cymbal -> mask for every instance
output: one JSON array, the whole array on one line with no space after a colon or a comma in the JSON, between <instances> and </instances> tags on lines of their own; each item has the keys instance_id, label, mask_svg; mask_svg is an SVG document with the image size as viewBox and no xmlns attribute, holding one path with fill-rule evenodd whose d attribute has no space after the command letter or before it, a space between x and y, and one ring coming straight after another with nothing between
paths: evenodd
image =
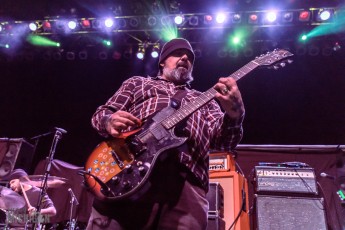
<instances>
[{"instance_id":1,"label":"cymbal","mask_svg":"<svg viewBox=\"0 0 345 230\"><path fill-rule=\"evenodd\" d=\"M23 197L16 192L6 187L0 186L0 208L3 209L7 210L11 209L11 210L23 208L25 205L25 201Z\"/></svg>"},{"instance_id":2,"label":"cymbal","mask_svg":"<svg viewBox=\"0 0 345 230\"><path fill-rule=\"evenodd\" d=\"M43 187L44 175L30 175L25 178L19 180L22 181L20 182L27 184L38 187ZM67 179L62 177L52 176L48 176L47 181L47 187L50 188L57 188L63 185L67 182Z\"/></svg>"}]
</instances>

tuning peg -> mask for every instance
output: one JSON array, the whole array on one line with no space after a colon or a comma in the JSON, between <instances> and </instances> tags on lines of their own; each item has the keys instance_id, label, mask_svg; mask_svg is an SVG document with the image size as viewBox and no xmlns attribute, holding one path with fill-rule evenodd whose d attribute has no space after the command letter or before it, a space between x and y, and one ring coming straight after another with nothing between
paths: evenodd
<instances>
[{"instance_id":1,"label":"tuning peg","mask_svg":"<svg viewBox=\"0 0 345 230\"><path fill-rule=\"evenodd\" d=\"M294 63L293 62L293 60L289 59L287 60L288 64Z\"/></svg>"},{"instance_id":2,"label":"tuning peg","mask_svg":"<svg viewBox=\"0 0 345 230\"><path fill-rule=\"evenodd\" d=\"M282 67L285 67L287 65L285 64L287 63L284 62L280 63L281 68Z\"/></svg>"},{"instance_id":3,"label":"tuning peg","mask_svg":"<svg viewBox=\"0 0 345 230\"><path fill-rule=\"evenodd\" d=\"M275 65L273 67L274 70L278 70L279 68L279 66Z\"/></svg>"}]
</instances>

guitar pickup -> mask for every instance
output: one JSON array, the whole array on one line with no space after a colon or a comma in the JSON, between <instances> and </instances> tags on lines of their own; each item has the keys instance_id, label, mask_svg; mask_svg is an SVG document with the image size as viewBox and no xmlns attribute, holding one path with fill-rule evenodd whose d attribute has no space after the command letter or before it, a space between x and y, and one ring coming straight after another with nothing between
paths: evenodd
<instances>
[{"instance_id":1,"label":"guitar pickup","mask_svg":"<svg viewBox=\"0 0 345 230\"><path fill-rule=\"evenodd\" d=\"M145 145L135 136L136 137L126 139L127 141L127 145L130 150L131 153L134 153L135 156L137 156L143 152L145 152L147 149Z\"/></svg>"}]
</instances>

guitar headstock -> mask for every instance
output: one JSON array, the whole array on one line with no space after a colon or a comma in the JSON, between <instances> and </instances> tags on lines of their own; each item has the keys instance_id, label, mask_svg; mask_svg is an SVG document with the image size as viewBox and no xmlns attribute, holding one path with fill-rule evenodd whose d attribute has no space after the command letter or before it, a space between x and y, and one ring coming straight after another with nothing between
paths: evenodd
<instances>
[{"instance_id":1,"label":"guitar headstock","mask_svg":"<svg viewBox=\"0 0 345 230\"><path fill-rule=\"evenodd\" d=\"M292 63L292 60L288 58L294 55L290 52L286 50L282 49L276 49L272 51L265 54L263 54L256 58L253 62L254 62L260 66L266 66L270 68L277 69L281 67L285 67L287 63L288 64Z\"/></svg>"}]
</instances>

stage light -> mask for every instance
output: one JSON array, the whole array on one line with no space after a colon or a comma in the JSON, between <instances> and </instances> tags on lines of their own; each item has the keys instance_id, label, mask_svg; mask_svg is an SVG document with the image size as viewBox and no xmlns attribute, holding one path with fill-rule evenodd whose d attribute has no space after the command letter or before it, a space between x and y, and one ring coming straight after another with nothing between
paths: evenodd
<instances>
[{"instance_id":1,"label":"stage light","mask_svg":"<svg viewBox=\"0 0 345 230\"><path fill-rule=\"evenodd\" d=\"M232 41L232 44L236 45L240 44L241 40L240 37L236 36L234 36L231 41Z\"/></svg>"},{"instance_id":2,"label":"stage light","mask_svg":"<svg viewBox=\"0 0 345 230\"><path fill-rule=\"evenodd\" d=\"M33 45L39 46L54 47L59 46L59 44L57 42L47 38L47 37L40 36L38 35L33 35L31 34L27 36L26 40Z\"/></svg>"},{"instance_id":3,"label":"stage light","mask_svg":"<svg viewBox=\"0 0 345 230\"><path fill-rule=\"evenodd\" d=\"M134 28L137 28L138 27L140 23L138 18L134 17L132 18L130 18L129 25Z\"/></svg>"},{"instance_id":4,"label":"stage light","mask_svg":"<svg viewBox=\"0 0 345 230\"><path fill-rule=\"evenodd\" d=\"M213 20L213 16L211 15L205 15L204 18L204 24L211 24Z\"/></svg>"},{"instance_id":5,"label":"stage light","mask_svg":"<svg viewBox=\"0 0 345 230\"><path fill-rule=\"evenodd\" d=\"M100 51L98 54L98 58L101 60L106 60L108 57L108 55L106 51Z\"/></svg>"},{"instance_id":6,"label":"stage light","mask_svg":"<svg viewBox=\"0 0 345 230\"><path fill-rule=\"evenodd\" d=\"M304 10L304 11L299 12L299 21L304 22L305 22L309 21L311 16L311 12L309 11Z\"/></svg>"},{"instance_id":7,"label":"stage light","mask_svg":"<svg viewBox=\"0 0 345 230\"><path fill-rule=\"evenodd\" d=\"M308 35L304 34L303 33L300 37L301 42L302 41L306 41L308 39Z\"/></svg>"},{"instance_id":8,"label":"stage light","mask_svg":"<svg viewBox=\"0 0 345 230\"><path fill-rule=\"evenodd\" d=\"M282 22L285 23L292 22L293 20L293 12L284 12L282 15Z\"/></svg>"},{"instance_id":9,"label":"stage light","mask_svg":"<svg viewBox=\"0 0 345 230\"><path fill-rule=\"evenodd\" d=\"M72 30L76 29L77 25L76 21L72 20L67 23L69 24L67 24L69 29Z\"/></svg>"},{"instance_id":10,"label":"stage light","mask_svg":"<svg viewBox=\"0 0 345 230\"><path fill-rule=\"evenodd\" d=\"M38 27L37 23L32 22L30 23L29 24L29 28L31 31L35 31L39 28Z\"/></svg>"},{"instance_id":11,"label":"stage light","mask_svg":"<svg viewBox=\"0 0 345 230\"><path fill-rule=\"evenodd\" d=\"M259 20L259 15L255 13L251 13L253 14L249 14L248 21L249 24L258 24Z\"/></svg>"},{"instance_id":12,"label":"stage light","mask_svg":"<svg viewBox=\"0 0 345 230\"><path fill-rule=\"evenodd\" d=\"M90 24L92 24L92 28L96 29L100 29L102 26L100 20L96 19L91 21L93 22Z\"/></svg>"},{"instance_id":13,"label":"stage light","mask_svg":"<svg viewBox=\"0 0 345 230\"><path fill-rule=\"evenodd\" d=\"M226 14L224 13L217 13L216 18L216 22L220 24L224 23L226 20Z\"/></svg>"},{"instance_id":14,"label":"stage light","mask_svg":"<svg viewBox=\"0 0 345 230\"><path fill-rule=\"evenodd\" d=\"M145 50L143 46L144 45L139 45L138 52L137 50L136 56L138 59L143 60L145 55Z\"/></svg>"},{"instance_id":15,"label":"stage light","mask_svg":"<svg viewBox=\"0 0 345 230\"><path fill-rule=\"evenodd\" d=\"M319 10L317 17L317 21L327 21L331 19L331 16L332 14L330 10L320 9L322 10Z\"/></svg>"},{"instance_id":16,"label":"stage light","mask_svg":"<svg viewBox=\"0 0 345 230\"><path fill-rule=\"evenodd\" d=\"M110 28L113 27L114 23L114 20L111 18L107 18L106 20L105 18L104 24L106 28Z\"/></svg>"},{"instance_id":17,"label":"stage light","mask_svg":"<svg viewBox=\"0 0 345 230\"><path fill-rule=\"evenodd\" d=\"M334 46L333 47L334 52L335 51L339 51L341 48L340 44L338 43L340 42L335 42Z\"/></svg>"},{"instance_id":18,"label":"stage light","mask_svg":"<svg viewBox=\"0 0 345 230\"><path fill-rule=\"evenodd\" d=\"M239 56L239 53L237 49L230 49L229 52L229 57L235 58Z\"/></svg>"},{"instance_id":19,"label":"stage light","mask_svg":"<svg viewBox=\"0 0 345 230\"><path fill-rule=\"evenodd\" d=\"M66 55L66 59L69 60L75 60L75 53L73 52L67 52Z\"/></svg>"},{"instance_id":20,"label":"stage light","mask_svg":"<svg viewBox=\"0 0 345 230\"><path fill-rule=\"evenodd\" d=\"M91 27L91 23L90 20L86 19L82 19L84 20L81 20L81 24L82 28L90 28Z\"/></svg>"},{"instance_id":21,"label":"stage light","mask_svg":"<svg viewBox=\"0 0 345 230\"><path fill-rule=\"evenodd\" d=\"M169 16L163 16L161 19L161 24L164 26L169 26L171 24L171 20Z\"/></svg>"},{"instance_id":22,"label":"stage light","mask_svg":"<svg viewBox=\"0 0 345 230\"><path fill-rule=\"evenodd\" d=\"M112 46L112 42L109 40L103 40L102 42L105 46L110 47Z\"/></svg>"},{"instance_id":23,"label":"stage light","mask_svg":"<svg viewBox=\"0 0 345 230\"><path fill-rule=\"evenodd\" d=\"M233 23L240 23L241 21L241 14L237 13L233 14L231 19Z\"/></svg>"},{"instance_id":24,"label":"stage light","mask_svg":"<svg viewBox=\"0 0 345 230\"><path fill-rule=\"evenodd\" d=\"M189 25L193 26L197 26L199 24L199 20L198 16L191 16L188 21L189 21Z\"/></svg>"},{"instance_id":25,"label":"stage light","mask_svg":"<svg viewBox=\"0 0 345 230\"><path fill-rule=\"evenodd\" d=\"M122 55L121 54L120 52L115 50L113 53L112 58L115 60L120 60Z\"/></svg>"},{"instance_id":26,"label":"stage light","mask_svg":"<svg viewBox=\"0 0 345 230\"><path fill-rule=\"evenodd\" d=\"M175 24L180 25L183 23L184 19L184 17L180 15L176 15L178 16L175 16L174 20Z\"/></svg>"},{"instance_id":27,"label":"stage light","mask_svg":"<svg viewBox=\"0 0 345 230\"><path fill-rule=\"evenodd\" d=\"M51 28L51 23L49 21L45 21L42 23L42 27L44 31L50 31L52 27Z\"/></svg>"},{"instance_id":28,"label":"stage light","mask_svg":"<svg viewBox=\"0 0 345 230\"><path fill-rule=\"evenodd\" d=\"M264 21L270 23L274 23L277 19L277 13L275 12L268 12L265 17L266 20Z\"/></svg>"},{"instance_id":29,"label":"stage light","mask_svg":"<svg viewBox=\"0 0 345 230\"><path fill-rule=\"evenodd\" d=\"M60 31L64 31L65 29L65 22L63 21L56 21L55 25L56 29Z\"/></svg>"},{"instance_id":30,"label":"stage light","mask_svg":"<svg viewBox=\"0 0 345 230\"><path fill-rule=\"evenodd\" d=\"M78 54L79 59L82 60L86 60L88 58L88 54L87 51L80 51Z\"/></svg>"},{"instance_id":31,"label":"stage light","mask_svg":"<svg viewBox=\"0 0 345 230\"><path fill-rule=\"evenodd\" d=\"M156 25L157 24L157 20L156 17L152 16L148 17L147 21L148 25L152 27Z\"/></svg>"},{"instance_id":32,"label":"stage light","mask_svg":"<svg viewBox=\"0 0 345 230\"><path fill-rule=\"evenodd\" d=\"M227 52L226 48L222 48L217 51L217 56L220 58L225 58L227 56Z\"/></svg>"},{"instance_id":33,"label":"stage light","mask_svg":"<svg viewBox=\"0 0 345 230\"><path fill-rule=\"evenodd\" d=\"M61 52L57 51L52 54L54 55L52 55L54 60L61 60L62 58Z\"/></svg>"},{"instance_id":34,"label":"stage light","mask_svg":"<svg viewBox=\"0 0 345 230\"><path fill-rule=\"evenodd\" d=\"M1 24L0 26L0 32L4 31L3 30L3 28Z\"/></svg>"},{"instance_id":35,"label":"stage light","mask_svg":"<svg viewBox=\"0 0 345 230\"><path fill-rule=\"evenodd\" d=\"M117 20L117 24L119 28L125 28L127 24L126 20L124 18L120 18Z\"/></svg>"},{"instance_id":36,"label":"stage light","mask_svg":"<svg viewBox=\"0 0 345 230\"><path fill-rule=\"evenodd\" d=\"M151 53L151 57L156 58L158 58L159 54L159 44L155 44L152 49Z\"/></svg>"}]
</instances>

